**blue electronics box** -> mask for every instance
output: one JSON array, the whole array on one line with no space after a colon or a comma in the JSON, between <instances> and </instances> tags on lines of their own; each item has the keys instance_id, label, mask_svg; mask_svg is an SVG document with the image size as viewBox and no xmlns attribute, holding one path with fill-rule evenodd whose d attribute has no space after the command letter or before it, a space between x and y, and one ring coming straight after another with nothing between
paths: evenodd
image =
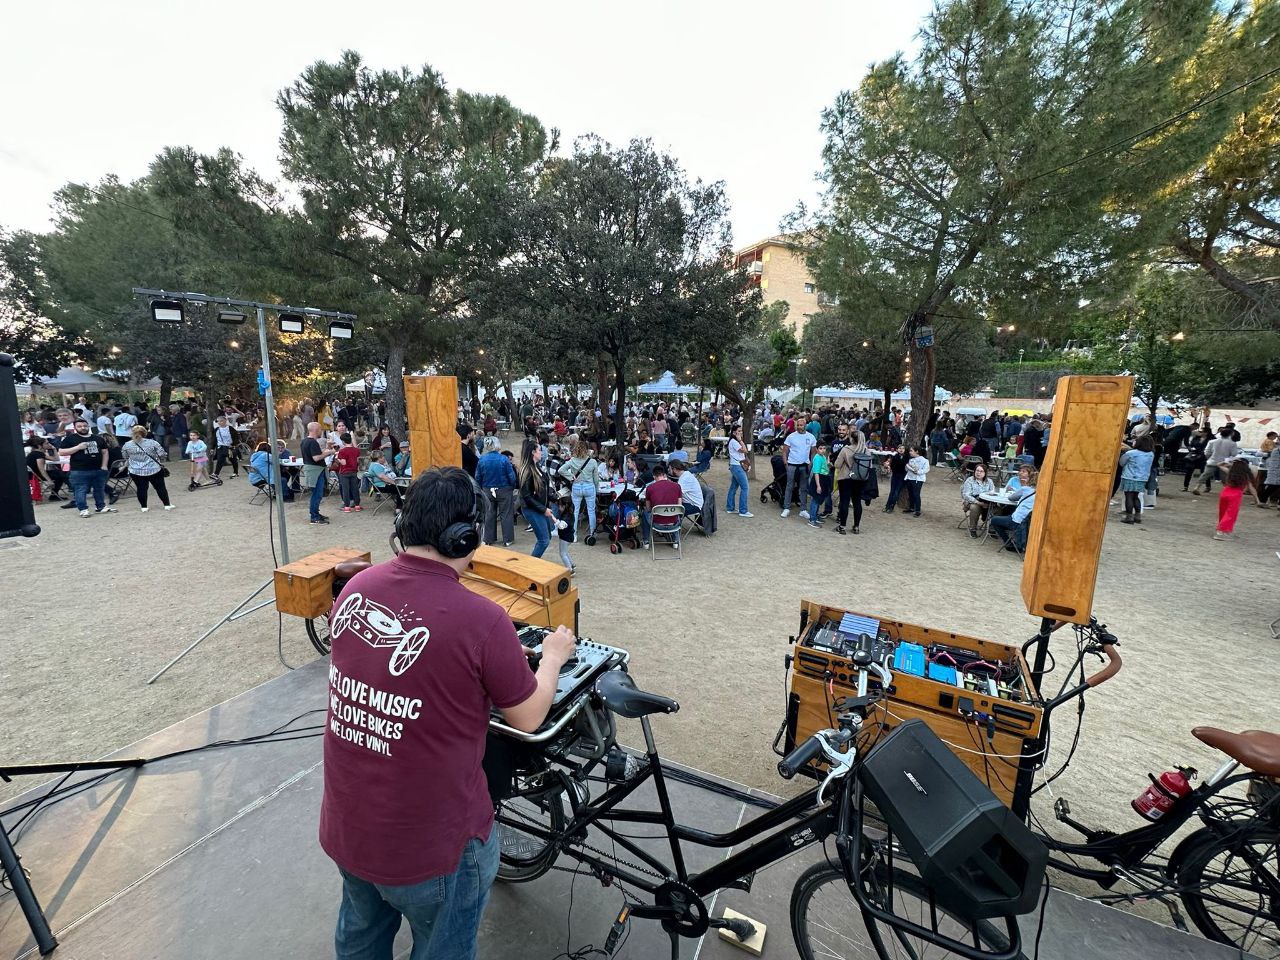
<instances>
[{"instance_id":1,"label":"blue electronics box","mask_svg":"<svg viewBox=\"0 0 1280 960\"><path fill-rule=\"evenodd\" d=\"M925 652L922 645L902 641L898 646L894 659L894 669L907 674L921 677L925 676L926 662Z\"/></svg>"}]
</instances>

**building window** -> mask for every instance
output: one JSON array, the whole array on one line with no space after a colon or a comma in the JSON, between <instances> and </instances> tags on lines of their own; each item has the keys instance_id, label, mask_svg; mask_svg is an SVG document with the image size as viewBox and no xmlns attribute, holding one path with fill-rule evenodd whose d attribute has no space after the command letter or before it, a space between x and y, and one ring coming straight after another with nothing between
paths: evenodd
<instances>
[{"instance_id":1,"label":"building window","mask_svg":"<svg viewBox=\"0 0 1280 960\"><path fill-rule=\"evenodd\" d=\"M810 282L806 282L804 285L804 293L811 295L815 293L816 287L814 283Z\"/></svg>"}]
</instances>

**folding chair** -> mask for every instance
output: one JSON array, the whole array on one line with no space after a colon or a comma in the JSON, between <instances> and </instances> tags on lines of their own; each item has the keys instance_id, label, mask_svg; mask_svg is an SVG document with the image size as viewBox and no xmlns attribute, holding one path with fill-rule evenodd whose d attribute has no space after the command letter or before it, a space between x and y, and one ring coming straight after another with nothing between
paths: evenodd
<instances>
[{"instance_id":1,"label":"folding chair","mask_svg":"<svg viewBox=\"0 0 1280 960\"><path fill-rule=\"evenodd\" d=\"M684 518L684 510L682 505L655 505L652 509L650 539L651 552L655 560L657 559L658 536L666 537L675 550L677 559L682 559L681 529Z\"/></svg>"},{"instance_id":2,"label":"folding chair","mask_svg":"<svg viewBox=\"0 0 1280 960\"><path fill-rule=\"evenodd\" d=\"M704 500L704 510L697 513L683 513L682 521L688 523L690 527L690 532L696 531L701 533L704 537L709 535L704 524L704 511L708 508Z\"/></svg>"},{"instance_id":3,"label":"folding chair","mask_svg":"<svg viewBox=\"0 0 1280 960\"><path fill-rule=\"evenodd\" d=\"M275 498L276 494L274 485L265 481L252 484L254 492L249 501L250 505L261 503L271 503Z\"/></svg>"},{"instance_id":4,"label":"folding chair","mask_svg":"<svg viewBox=\"0 0 1280 960\"><path fill-rule=\"evenodd\" d=\"M110 465L106 486L106 491L110 502L114 503L134 486L132 476L129 472L127 459L121 459Z\"/></svg>"},{"instance_id":5,"label":"folding chair","mask_svg":"<svg viewBox=\"0 0 1280 960\"><path fill-rule=\"evenodd\" d=\"M965 478L960 459L955 453L948 453L944 455L944 462L949 471L945 479L958 482L962 482Z\"/></svg>"}]
</instances>

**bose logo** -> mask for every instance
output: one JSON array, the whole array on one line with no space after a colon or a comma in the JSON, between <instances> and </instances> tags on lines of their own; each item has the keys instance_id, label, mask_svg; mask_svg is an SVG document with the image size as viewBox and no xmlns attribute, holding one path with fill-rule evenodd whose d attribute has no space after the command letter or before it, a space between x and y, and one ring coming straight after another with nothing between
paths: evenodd
<instances>
[{"instance_id":1,"label":"bose logo","mask_svg":"<svg viewBox=\"0 0 1280 960\"><path fill-rule=\"evenodd\" d=\"M908 771L904 771L905 776L916 790L921 794L927 796L928 794L926 789L921 784L913 774Z\"/></svg>"}]
</instances>

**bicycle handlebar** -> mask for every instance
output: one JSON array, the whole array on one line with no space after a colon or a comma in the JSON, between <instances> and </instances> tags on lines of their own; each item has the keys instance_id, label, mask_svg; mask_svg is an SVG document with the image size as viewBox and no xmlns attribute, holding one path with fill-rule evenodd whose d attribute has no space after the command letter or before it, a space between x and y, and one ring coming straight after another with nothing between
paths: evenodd
<instances>
[{"instance_id":1,"label":"bicycle handlebar","mask_svg":"<svg viewBox=\"0 0 1280 960\"><path fill-rule=\"evenodd\" d=\"M1115 637L1110 637L1100 640L1103 653L1107 659L1106 666L1086 679L1085 685L1090 688L1095 687L1108 680L1119 672L1123 665L1123 661L1115 646Z\"/></svg>"},{"instance_id":2,"label":"bicycle handlebar","mask_svg":"<svg viewBox=\"0 0 1280 960\"><path fill-rule=\"evenodd\" d=\"M853 738L854 732L850 730L837 730L830 729L817 732L796 748L778 763L777 770L784 779L791 780L801 767L824 753L824 748L828 742L834 747L843 745Z\"/></svg>"}]
</instances>

